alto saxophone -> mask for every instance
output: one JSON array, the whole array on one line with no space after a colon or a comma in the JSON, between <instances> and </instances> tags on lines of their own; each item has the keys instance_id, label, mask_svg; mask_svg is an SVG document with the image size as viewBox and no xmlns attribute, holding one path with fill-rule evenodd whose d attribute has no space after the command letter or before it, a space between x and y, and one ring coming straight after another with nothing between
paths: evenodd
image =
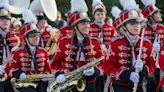
<instances>
[{"instance_id":1,"label":"alto saxophone","mask_svg":"<svg viewBox=\"0 0 164 92\"><path fill-rule=\"evenodd\" d=\"M2 73L4 74L0 75L0 82L4 82L7 78L7 77L6 73Z\"/></svg>"},{"instance_id":2,"label":"alto saxophone","mask_svg":"<svg viewBox=\"0 0 164 92\"><path fill-rule=\"evenodd\" d=\"M66 92L72 89L73 88L77 88L77 90L81 92L82 91L84 91L86 84L86 82L84 78L82 77L83 73L82 73L85 69L93 67L100 63L100 60L101 62L104 58L104 56L101 57L97 59L94 59L92 62L88 63L85 65L67 74L65 74L67 81L63 83L60 84L55 82L52 82L47 89L48 92Z\"/></svg>"},{"instance_id":3,"label":"alto saxophone","mask_svg":"<svg viewBox=\"0 0 164 92\"><path fill-rule=\"evenodd\" d=\"M12 85L16 88L28 87L31 86L35 88L38 86L38 83L34 83L43 79L47 79L47 80L55 77L54 76L53 74L34 74L32 75L28 75L26 76L26 80L21 80L14 78L11 79L11 81Z\"/></svg>"}]
</instances>

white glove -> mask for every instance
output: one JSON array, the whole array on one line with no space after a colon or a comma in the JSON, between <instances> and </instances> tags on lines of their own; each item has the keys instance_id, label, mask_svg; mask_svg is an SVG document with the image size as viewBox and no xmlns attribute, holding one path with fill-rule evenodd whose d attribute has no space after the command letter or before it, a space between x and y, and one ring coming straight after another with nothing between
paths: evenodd
<instances>
[{"instance_id":1,"label":"white glove","mask_svg":"<svg viewBox=\"0 0 164 92\"><path fill-rule=\"evenodd\" d=\"M156 55L160 50L160 43L158 42L154 42L153 45L153 50Z\"/></svg>"},{"instance_id":2,"label":"white glove","mask_svg":"<svg viewBox=\"0 0 164 92\"><path fill-rule=\"evenodd\" d=\"M59 83L64 83L66 80L66 76L65 78L64 74L59 74L56 78L56 82Z\"/></svg>"},{"instance_id":3,"label":"white glove","mask_svg":"<svg viewBox=\"0 0 164 92\"><path fill-rule=\"evenodd\" d=\"M26 74L24 72L20 74L19 79L21 80L25 80L26 78Z\"/></svg>"},{"instance_id":4,"label":"white glove","mask_svg":"<svg viewBox=\"0 0 164 92\"><path fill-rule=\"evenodd\" d=\"M0 65L0 75L1 75L6 72L5 71L4 69L6 68L2 65Z\"/></svg>"},{"instance_id":5,"label":"white glove","mask_svg":"<svg viewBox=\"0 0 164 92\"><path fill-rule=\"evenodd\" d=\"M139 72L143 70L143 65L144 65L142 61L143 60L138 59L140 60L136 60L135 66L134 64L135 70L136 68Z\"/></svg>"},{"instance_id":6,"label":"white glove","mask_svg":"<svg viewBox=\"0 0 164 92\"><path fill-rule=\"evenodd\" d=\"M138 73L132 72L130 75L130 80L134 83L138 83L139 81L139 77Z\"/></svg>"},{"instance_id":7,"label":"white glove","mask_svg":"<svg viewBox=\"0 0 164 92\"><path fill-rule=\"evenodd\" d=\"M91 68L85 69L83 72L84 75L87 76L92 76L94 73L95 72L93 67Z\"/></svg>"},{"instance_id":8,"label":"white glove","mask_svg":"<svg viewBox=\"0 0 164 92\"><path fill-rule=\"evenodd\" d=\"M102 50L107 51L107 49L104 43L103 45L102 43L101 48Z\"/></svg>"}]
</instances>

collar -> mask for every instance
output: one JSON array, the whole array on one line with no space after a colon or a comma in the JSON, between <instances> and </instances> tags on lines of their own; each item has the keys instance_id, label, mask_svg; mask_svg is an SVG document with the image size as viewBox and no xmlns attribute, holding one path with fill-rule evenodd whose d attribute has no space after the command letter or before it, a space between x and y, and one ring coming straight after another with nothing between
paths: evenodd
<instances>
[{"instance_id":1,"label":"collar","mask_svg":"<svg viewBox=\"0 0 164 92\"><path fill-rule=\"evenodd\" d=\"M93 22L98 26L100 27L98 28L103 28L103 27L105 23L106 22L100 23L96 21Z\"/></svg>"},{"instance_id":2,"label":"collar","mask_svg":"<svg viewBox=\"0 0 164 92\"><path fill-rule=\"evenodd\" d=\"M1 29L0 32L0 33L4 39L6 37L7 33L2 31Z\"/></svg>"}]
</instances>

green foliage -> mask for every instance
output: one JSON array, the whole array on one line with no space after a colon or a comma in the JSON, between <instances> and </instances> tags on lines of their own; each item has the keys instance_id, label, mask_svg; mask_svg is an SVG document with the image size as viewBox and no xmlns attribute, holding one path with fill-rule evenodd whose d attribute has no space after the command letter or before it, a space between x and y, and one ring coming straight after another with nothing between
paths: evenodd
<instances>
[{"instance_id":1,"label":"green foliage","mask_svg":"<svg viewBox=\"0 0 164 92\"><path fill-rule=\"evenodd\" d=\"M58 8L58 9L62 14L63 18L65 19L64 13L65 15L66 11L70 9L70 0L56 0ZM122 8L120 5L119 0L102 0L102 1L105 5L108 12L107 11L107 16L108 16L112 17L110 12L111 12L112 5L113 6L118 6L121 10ZM92 13L92 0L85 0L87 4L89 10L88 13L91 19L93 18ZM163 3L164 5L164 0L157 0L157 2L156 6L160 9L161 9L161 13L164 14L164 7ZM142 4L141 0L136 0L137 4L139 4L140 8L143 9L144 9L144 5ZM163 18L164 20L164 15Z\"/></svg>"}]
</instances>

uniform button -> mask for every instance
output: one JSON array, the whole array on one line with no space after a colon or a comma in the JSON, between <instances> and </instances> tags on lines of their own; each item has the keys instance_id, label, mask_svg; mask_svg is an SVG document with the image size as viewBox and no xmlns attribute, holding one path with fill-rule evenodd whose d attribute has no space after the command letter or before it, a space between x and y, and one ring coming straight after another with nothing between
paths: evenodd
<instances>
[{"instance_id":1,"label":"uniform button","mask_svg":"<svg viewBox=\"0 0 164 92\"><path fill-rule=\"evenodd\" d=\"M29 71L30 71L30 68L26 69Z\"/></svg>"}]
</instances>

